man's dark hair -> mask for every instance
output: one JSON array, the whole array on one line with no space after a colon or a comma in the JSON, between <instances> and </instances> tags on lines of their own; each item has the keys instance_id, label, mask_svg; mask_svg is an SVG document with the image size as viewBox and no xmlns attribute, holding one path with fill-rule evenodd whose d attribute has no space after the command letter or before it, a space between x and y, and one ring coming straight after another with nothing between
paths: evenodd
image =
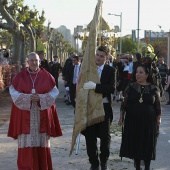
<instances>
[{"instance_id":1,"label":"man's dark hair","mask_svg":"<svg viewBox=\"0 0 170 170\"><path fill-rule=\"evenodd\" d=\"M53 58L58 58L58 56L56 55L54 55Z\"/></svg>"},{"instance_id":2,"label":"man's dark hair","mask_svg":"<svg viewBox=\"0 0 170 170\"><path fill-rule=\"evenodd\" d=\"M37 52L39 56L39 54L44 54L44 51L39 51Z\"/></svg>"},{"instance_id":3,"label":"man's dark hair","mask_svg":"<svg viewBox=\"0 0 170 170\"><path fill-rule=\"evenodd\" d=\"M136 59L139 60L143 57L142 56L141 53L137 52L136 55Z\"/></svg>"},{"instance_id":4,"label":"man's dark hair","mask_svg":"<svg viewBox=\"0 0 170 170\"><path fill-rule=\"evenodd\" d=\"M78 60L79 60L79 56L75 55L71 57L75 59Z\"/></svg>"},{"instance_id":5,"label":"man's dark hair","mask_svg":"<svg viewBox=\"0 0 170 170\"><path fill-rule=\"evenodd\" d=\"M6 49L4 50L3 51L3 57L8 58L9 57L9 53Z\"/></svg>"},{"instance_id":6,"label":"man's dark hair","mask_svg":"<svg viewBox=\"0 0 170 170\"><path fill-rule=\"evenodd\" d=\"M157 58L162 58L164 61L164 57L162 56L161 56Z\"/></svg>"},{"instance_id":7,"label":"man's dark hair","mask_svg":"<svg viewBox=\"0 0 170 170\"><path fill-rule=\"evenodd\" d=\"M131 61L132 63L133 59L131 57L128 59L130 63Z\"/></svg>"},{"instance_id":8,"label":"man's dark hair","mask_svg":"<svg viewBox=\"0 0 170 170\"><path fill-rule=\"evenodd\" d=\"M97 50L105 52L108 57L110 51L108 47L106 46L99 46L97 49Z\"/></svg>"}]
</instances>

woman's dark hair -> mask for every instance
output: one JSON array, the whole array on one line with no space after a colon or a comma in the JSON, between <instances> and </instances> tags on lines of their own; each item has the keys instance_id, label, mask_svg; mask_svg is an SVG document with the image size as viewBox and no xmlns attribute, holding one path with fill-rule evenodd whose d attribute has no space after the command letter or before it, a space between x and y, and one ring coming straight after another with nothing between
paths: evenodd
<instances>
[{"instance_id":1,"label":"woman's dark hair","mask_svg":"<svg viewBox=\"0 0 170 170\"><path fill-rule=\"evenodd\" d=\"M142 67L144 70L147 75L148 73L147 82L153 83L153 80L151 70L149 66L145 64L139 64L136 69L134 73L134 75L136 75L137 69L138 67ZM134 81L136 81L136 76L134 76Z\"/></svg>"},{"instance_id":2,"label":"woman's dark hair","mask_svg":"<svg viewBox=\"0 0 170 170\"><path fill-rule=\"evenodd\" d=\"M136 81L136 71L138 67L140 67L144 68L145 72L148 74L147 81L147 82L151 82L149 83L156 85L162 92L162 89L160 81L158 80L159 78L159 72L157 68L155 63L150 56L145 56L147 57L142 57L139 63L139 64L134 71L134 73L132 79L134 81Z\"/></svg>"}]
</instances>

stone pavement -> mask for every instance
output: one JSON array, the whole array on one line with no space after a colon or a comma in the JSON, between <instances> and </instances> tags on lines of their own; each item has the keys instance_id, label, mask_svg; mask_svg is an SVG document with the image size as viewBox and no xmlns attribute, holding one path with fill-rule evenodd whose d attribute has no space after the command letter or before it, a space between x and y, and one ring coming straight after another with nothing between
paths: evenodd
<instances>
[{"instance_id":1,"label":"stone pavement","mask_svg":"<svg viewBox=\"0 0 170 170\"><path fill-rule=\"evenodd\" d=\"M75 155L75 150L69 158L69 154L71 145L72 132L74 117L74 111L72 106L64 104L64 85L62 80L60 76L59 81L59 89L60 93L58 97L56 102L58 114L63 133L63 136L58 138L51 138L51 150L54 170L85 170L89 169L90 165L87 157L85 143L84 136L81 136L79 150L78 155ZM126 170L124 169L132 170L134 169L132 160L123 158L123 162L118 155L121 139L121 128L117 125L119 114L120 103L114 102L113 104L114 118L111 129L112 133L111 134L112 138L111 145L111 152L109 160L109 165L110 169L115 170ZM4 123L0 128L0 170L17 170L17 141L11 138L7 137L7 132L8 128L9 120ZM2 114L3 110L0 110L0 114ZM8 106L8 113L10 109Z\"/></svg>"}]
</instances>

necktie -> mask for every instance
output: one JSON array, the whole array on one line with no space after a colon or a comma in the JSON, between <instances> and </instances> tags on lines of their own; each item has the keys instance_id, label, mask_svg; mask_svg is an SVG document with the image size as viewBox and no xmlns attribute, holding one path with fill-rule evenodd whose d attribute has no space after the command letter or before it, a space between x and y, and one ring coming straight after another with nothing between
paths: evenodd
<instances>
[{"instance_id":1,"label":"necktie","mask_svg":"<svg viewBox=\"0 0 170 170\"><path fill-rule=\"evenodd\" d=\"M99 68L98 67L98 71L99 79L101 76L102 70Z\"/></svg>"},{"instance_id":2,"label":"necktie","mask_svg":"<svg viewBox=\"0 0 170 170\"><path fill-rule=\"evenodd\" d=\"M74 73L73 80L73 84L76 84L77 74L77 66L75 64Z\"/></svg>"}]
</instances>

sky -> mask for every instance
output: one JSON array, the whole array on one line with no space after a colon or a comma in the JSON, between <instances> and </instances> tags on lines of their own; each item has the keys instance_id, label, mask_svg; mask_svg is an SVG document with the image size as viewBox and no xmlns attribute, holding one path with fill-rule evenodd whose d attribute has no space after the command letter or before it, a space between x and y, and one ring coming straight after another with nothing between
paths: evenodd
<instances>
[{"instance_id":1,"label":"sky","mask_svg":"<svg viewBox=\"0 0 170 170\"><path fill-rule=\"evenodd\" d=\"M150 30L155 32L159 32L162 30L166 32L170 32L170 21L169 16L170 18L169 0L103 0L102 13L103 17L112 29L116 25L120 26L120 16L108 15L108 13L120 15L122 12L122 36L132 33L132 30L137 30L138 26L138 11L139 13L139 25L140 33L139 37L142 38L144 37L144 30ZM89 24L93 17L94 11L98 0L24 0L24 5L29 5L30 9L33 9L33 4L37 10L41 13L42 10L44 10L46 19L45 26L50 20L52 28L57 28L62 25L64 25L73 32L74 28L78 25L82 25L84 27Z\"/></svg>"}]
</instances>

